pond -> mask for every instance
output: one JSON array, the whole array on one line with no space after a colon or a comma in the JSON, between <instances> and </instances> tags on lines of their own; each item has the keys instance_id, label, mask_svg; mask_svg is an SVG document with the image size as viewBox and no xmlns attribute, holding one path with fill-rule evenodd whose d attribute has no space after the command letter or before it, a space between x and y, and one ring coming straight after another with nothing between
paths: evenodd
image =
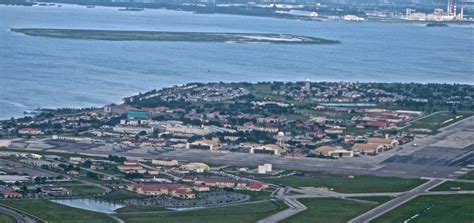
<instances>
[{"instance_id":1,"label":"pond","mask_svg":"<svg viewBox=\"0 0 474 223\"><path fill-rule=\"evenodd\" d=\"M109 202L102 201L91 199L61 199L59 200L50 200L53 202L65 205L71 207L92 211L104 213L113 213L118 209L124 207L124 205L117 204Z\"/></svg>"}]
</instances>

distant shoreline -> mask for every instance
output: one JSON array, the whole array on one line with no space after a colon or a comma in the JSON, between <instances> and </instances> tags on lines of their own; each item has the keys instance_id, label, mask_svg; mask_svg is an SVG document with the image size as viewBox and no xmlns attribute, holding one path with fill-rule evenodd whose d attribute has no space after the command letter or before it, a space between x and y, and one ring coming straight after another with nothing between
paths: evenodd
<instances>
[{"instance_id":1,"label":"distant shoreline","mask_svg":"<svg viewBox=\"0 0 474 223\"><path fill-rule=\"evenodd\" d=\"M329 21L329 17L334 16L340 16L345 15L340 13L330 14L321 13L323 15L314 17L308 16L303 16L281 13L277 13L267 8L256 8L252 10L242 7L218 7L206 6L173 4L163 3L135 3L129 2L102 3L91 1L79 2L60 0L50 0L32 3L23 3L11 4L11 5L34 6L39 3L52 5L42 5L44 6L56 6L61 7L61 4L69 4L87 7L88 8L94 8L95 6L110 7L118 8L122 11L142 11L146 9L163 9L167 10L191 12L195 14L219 14L245 16L261 17L281 19L300 20L321 22L322 21ZM368 17L363 21L346 21L349 22L364 22L387 23L416 23L425 24L437 21L405 20L401 18L393 17L389 18L385 17ZM474 20L465 20L463 21L443 21L444 23L460 25L470 25L474 24ZM352 14L360 16L356 11L349 11L344 14L347 15L352 15Z\"/></svg>"},{"instance_id":2,"label":"distant shoreline","mask_svg":"<svg viewBox=\"0 0 474 223\"><path fill-rule=\"evenodd\" d=\"M52 108L48 108L48 107L28 109L23 112L23 114L11 117L16 119L20 118L31 117L44 113L51 113L70 114L74 113L100 109L109 104L117 104L134 101L138 102L142 101L141 97L145 98L156 93L157 92L179 87L195 85L204 86L209 86L219 84L224 86L233 88L237 87L241 87L243 88L251 86L265 85L274 84L278 85L291 84L303 84L303 81L263 81L261 82L191 82L184 84L161 87L155 89L151 89L144 92L139 92L130 94L123 97L121 101L112 101L94 106L86 106L68 107L68 106ZM436 86L445 88L448 87L452 88L462 86L474 86L473 84L457 83L416 83L386 82L352 82L330 81L315 81L310 84L325 84L346 83L370 85L370 84L378 86L378 88L387 89L393 88L394 85L403 86L411 86L414 88L419 88L423 86ZM360 108L364 107L369 108L376 108L381 103L365 102L316 102L323 106L327 106L345 108L349 107L356 108ZM9 118L0 118L0 122L9 120Z\"/></svg>"},{"instance_id":3,"label":"distant shoreline","mask_svg":"<svg viewBox=\"0 0 474 223\"><path fill-rule=\"evenodd\" d=\"M58 38L74 39L93 40L124 41L161 41L184 42L204 42L259 43L297 44L333 44L340 43L339 41L307 36L288 34L258 33L230 33L208 32L179 32L157 31L132 31L110 30L73 29L58 29L36 28L12 28L11 31L26 34L24 35Z\"/></svg>"}]
</instances>

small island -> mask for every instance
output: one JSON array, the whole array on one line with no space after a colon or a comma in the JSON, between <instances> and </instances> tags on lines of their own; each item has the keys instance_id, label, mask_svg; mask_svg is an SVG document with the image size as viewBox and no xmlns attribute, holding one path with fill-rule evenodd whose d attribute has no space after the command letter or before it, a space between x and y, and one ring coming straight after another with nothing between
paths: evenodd
<instances>
[{"instance_id":1,"label":"small island","mask_svg":"<svg viewBox=\"0 0 474 223\"><path fill-rule=\"evenodd\" d=\"M339 41L313 37L288 34L254 33L228 33L206 32L179 32L157 31L130 31L108 30L71 29L58 29L36 28L13 28L11 31L25 34L31 36L37 36L59 38L95 40L124 41L171 41L194 42L220 42L243 43L270 43L293 44L331 44L340 43Z\"/></svg>"}]
</instances>

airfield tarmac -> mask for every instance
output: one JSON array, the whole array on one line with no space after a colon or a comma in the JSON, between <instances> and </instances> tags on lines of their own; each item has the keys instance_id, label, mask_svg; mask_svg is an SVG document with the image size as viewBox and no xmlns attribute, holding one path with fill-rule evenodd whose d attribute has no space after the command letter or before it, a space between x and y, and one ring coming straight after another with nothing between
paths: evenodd
<instances>
[{"instance_id":1,"label":"airfield tarmac","mask_svg":"<svg viewBox=\"0 0 474 223\"><path fill-rule=\"evenodd\" d=\"M27 144L26 149L40 149L47 151L87 154L106 156L110 154L120 156L124 156L135 159L163 158L194 162L201 162L225 165L255 167L264 163L271 163L277 169L321 172L333 174L358 175L395 176L409 178L429 177L444 178L455 178L464 172L469 171L468 165L474 164L474 117L470 117L441 129L441 133L422 137L402 146L402 150L393 149L382 153L376 156L369 156L335 159L337 160L302 157L303 158L283 157L261 154L238 153L222 151L214 152L203 150L178 149L170 150L159 150L155 152L153 148L139 147L123 150L116 150L113 145L95 145L80 143L52 142L48 140L37 140L33 143ZM25 147L24 142L15 142L14 145L21 150Z\"/></svg>"}]
</instances>

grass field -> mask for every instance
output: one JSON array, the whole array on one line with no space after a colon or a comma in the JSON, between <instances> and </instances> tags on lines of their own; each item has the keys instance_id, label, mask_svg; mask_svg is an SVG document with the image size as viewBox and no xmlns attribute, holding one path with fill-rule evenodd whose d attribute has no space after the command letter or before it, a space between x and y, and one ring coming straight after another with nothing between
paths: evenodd
<instances>
[{"instance_id":1,"label":"grass field","mask_svg":"<svg viewBox=\"0 0 474 223\"><path fill-rule=\"evenodd\" d=\"M124 184L128 183L127 182L120 180L103 180L95 179L85 176L79 176L78 178L82 180L83 180L94 183L104 185L114 184L115 185Z\"/></svg>"},{"instance_id":2,"label":"grass field","mask_svg":"<svg viewBox=\"0 0 474 223\"><path fill-rule=\"evenodd\" d=\"M94 187L96 186L84 185L79 185L73 186L75 185L71 185L62 187L72 190L73 195L78 196L85 196L98 195L105 192L102 188Z\"/></svg>"},{"instance_id":3,"label":"grass field","mask_svg":"<svg viewBox=\"0 0 474 223\"><path fill-rule=\"evenodd\" d=\"M471 171L469 172L460 178L465 179L474 180L474 171Z\"/></svg>"},{"instance_id":4,"label":"grass field","mask_svg":"<svg viewBox=\"0 0 474 223\"><path fill-rule=\"evenodd\" d=\"M144 214L145 213L137 214L117 214L118 217L127 222L140 223L184 223L223 223L221 222L230 223L252 223L264 218L274 213L278 212L287 208L285 204L281 202L263 201L263 202L231 206L190 211L160 213Z\"/></svg>"},{"instance_id":5,"label":"grass field","mask_svg":"<svg viewBox=\"0 0 474 223\"><path fill-rule=\"evenodd\" d=\"M472 223L474 220L474 195L436 195L438 196L428 195L418 197L411 201L391 211L372 221L374 223L389 223L402 222L413 217L413 218L410 222L424 223L443 222L452 223L450 222L463 223Z\"/></svg>"},{"instance_id":6,"label":"grass field","mask_svg":"<svg viewBox=\"0 0 474 223\"><path fill-rule=\"evenodd\" d=\"M242 191L237 191L238 193L250 195L251 198L250 199L251 201L266 200L270 199L271 198L270 196L272 192L270 191L250 191L240 190Z\"/></svg>"},{"instance_id":7,"label":"grass field","mask_svg":"<svg viewBox=\"0 0 474 223\"><path fill-rule=\"evenodd\" d=\"M358 193L381 192L400 192L409 190L425 182L425 180L415 179L406 179L391 177L361 176L356 176L352 179L345 176L289 176L291 177L275 178L262 178L262 180L272 183L285 185L293 187L324 187L333 188L335 191L343 193Z\"/></svg>"},{"instance_id":8,"label":"grass field","mask_svg":"<svg viewBox=\"0 0 474 223\"><path fill-rule=\"evenodd\" d=\"M393 197L383 196L372 196L368 197L352 197L353 199L357 199L362 200L376 202L380 204L384 203L392 199L393 199Z\"/></svg>"},{"instance_id":9,"label":"grass field","mask_svg":"<svg viewBox=\"0 0 474 223\"><path fill-rule=\"evenodd\" d=\"M298 200L305 205L308 209L302 212L283 221L285 223L303 223L307 222L318 223L341 223L346 222L351 219L369 210L378 205L379 204L364 203L353 201L339 199L327 198L306 198Z\"/></svg>"},{"instance_id":10,"label":"grass field","mask_svg":"<svg viewBox=\"0 0 474 223\"><path fill-rule=\"evenodd\" d=\"M8 215L0 213L0 223L16 223L16 220L12 217Z\"/></svg>"},{"instance_id":11,"label":"grass field","mask_svg":"<svg viewBox=\"0 0 474 223\"><path fill-rule=\"evenodd\" d=\"M474 190L474 183L461 182L449 181L448 181L431 190L432 191L448 191L465 190ZM450 189L452 188L461 188L459 189Z\"/></svg>"},{"instance_id":12,"label":"grass field","mask_svg":"<svg viewBox=\"0 0 474 223\"><path fill-rule=\"evenodd\" d=\"M458 112L455 114L453 114L449 112L444 112L440 113L420 119L420 120L413 122L410 128L425 128L433 130L433 133L437 133L435 132L440 128L448 125L468 117L474 115L474 112L467 112L462 111L464 112Z\"/></svg>"},{"instance_id":13,"label":"grass field","mask_svg":"<svg viewBox=\"0 0 474 223\"><path fill-rule=\"evenodd\" d=\"M145 195L142 195L128 191L120 189L116 189L111 192L106 194L106 195L99 197L102 199L109 201L115 201L125 199L136 198L145 197Z\"/></svg>"},{"instance_id":14,"label":"grass field","mask_svg":"<svg viewBox=\"0 0 474 223\"><path fill-rule=\"evenodd\" d=\"M46 200L9 200L7 201L0 201L0 203L13 208L18 209L22 211L47 221L50 223L85 223L83 222L92 223L114 223L115 221L109 217L104 214L99 213L70 207L63 205L57 204L53 202Z\"/></svg>"},{"instance_id":15,"label":"grass field","mask_svg":"<svg viewBox=\"0 0 474 223\"><path fill-rule=\"evenodd\" d=\"M160 206L147 206L131 205L127 205L127 206L120 208L116 210L114 210L118 213L138 212L144 212L161 211L165 211L169 210L164 207Z\"/></svg>"}]
</instances>

